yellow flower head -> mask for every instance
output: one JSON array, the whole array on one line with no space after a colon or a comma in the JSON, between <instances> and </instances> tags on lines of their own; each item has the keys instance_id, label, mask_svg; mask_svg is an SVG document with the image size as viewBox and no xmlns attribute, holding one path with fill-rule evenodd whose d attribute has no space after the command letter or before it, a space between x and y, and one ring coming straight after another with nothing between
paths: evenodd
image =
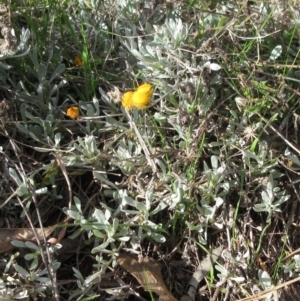
<instances>
[{"instance_id":1,"label":"yellow flower head","mask_svg":"<svg viewBox=\"0 0 300 301\"><path fill-rule=\"evenodd\" d=\"M79 107L75 106L72 106L68 108L66 112L66 115L71 118L74 119L76 119L80 117L80 112Z\"/></svg>"},{"instance_id":2,"label":"yellow flower head","mask_svg":"<svg viewBox=\"0 0 300 301\"><path fill-rule=\"evenodd\" d=\"M123 95L121 102L125 109L129 110L133 109L132 97L134 92L132 91L127 91L129 92L125 92Z\"/></svg>"},{"instance_id":3,"label":"yellow flower head","mask_svg":"<svg viewBox=\"0 0 300 301\"><path fill-rule=\"evenodd\" d=\"M151 99L153 92L153 88L150 84L146 83L140 85L135 91L131 91L125 92L122 98L121 102L124 107L126 110L139 109L144 109L148 107L149 107Z\"/></svg>"},{"instance_id":4,"label":"yellow flower head","mask_svg":"<svg viewBox=\"0 0 300 301\"><path fill-rule=\"evenodd\" d=\"M78 56L75 56L74 61L75 65L80 66L84 65L83 64L83 61L81 56L80 55L76 55Z\"/></svg>"}]
</instances>

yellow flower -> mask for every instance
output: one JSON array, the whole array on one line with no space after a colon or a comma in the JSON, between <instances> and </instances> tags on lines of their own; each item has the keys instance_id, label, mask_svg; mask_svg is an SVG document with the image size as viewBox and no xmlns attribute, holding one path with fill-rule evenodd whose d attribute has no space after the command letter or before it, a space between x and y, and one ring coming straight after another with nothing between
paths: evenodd
<instances>
[{"instance_id":1,"label":"yellow flower","mask_svg":"<svg viewBox=\"0 0 300 301\"><path fill-rule=\"evenodd\" d=\"M153 88L150 84L146 83L140 85L133 94L132 99L133 104L135 108L142 109L146 108L150 105L150 101L153 93Z\"/></svg>"},{"instance_id":2,"label":"yellow flower","mask_svg":"<svg viewBox=\"0 0 300 301\"><path fill-rule=\"evenodd\" d=\"M129 92L125 92L122 98L121 102L125 109L129 110L133 109L132 97L134 92L132 91L127 91Z\"/></svg>"},{"instance_id":3,"label":"yellow flower","mask_svg":"<svg viewBox=\"0 0 300 301\"><path fill-rule=\"evenodd\" d=\"M71 118L74 119L75 119L79 118L80 114L80 112L79 107L75 106L72 106L68 108L66 112L66 115Z\"/></svg>"},{"instance_id":4,"label":"yellow flower","mask_svg":"<svg viewBox=\"0 0 300 301\"><path fill-rule=\"evenodd\" d=\"M82 57L80 55L76 55L78 56L75 56L74 61L75 65L80 66L82 66L83 62Z\"/></svg>"},{"instance_id":5,"label":"yellow flower","mask_svg":"<svg viewBox=\"0 0 300 301\"><path fill-rule=\"evenodd\" d=\"M153 88L150 84L146 83L140 85L135 91L131 91L125 92L122 98L121 102L124 107L126 110L139 109L144 109L148 107L149 107L151 99L153 92Z\"/></svg>"}]
</instances>

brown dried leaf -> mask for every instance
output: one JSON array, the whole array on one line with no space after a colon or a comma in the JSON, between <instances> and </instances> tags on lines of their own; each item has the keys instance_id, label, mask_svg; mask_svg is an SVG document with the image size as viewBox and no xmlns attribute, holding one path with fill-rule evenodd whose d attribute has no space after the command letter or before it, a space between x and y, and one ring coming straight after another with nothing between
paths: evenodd
<instances>
[{"instance_id":1,"label":"brown dried leaf","mask_svg":"<svg viewBox=\"0 0 300 301\"><path fill-rule=\"evenodd\" d=\"M0 254L3 253L7 252L13 249L14 249L14 247L11 243L11 241L15 240L24 241L36 241L34 233L32 229L30 228L17 228L13 229L9 228L0 228ZM56 227L56 225L54 226L48 227L43 229L39 228L35 229L39 240L43 240L43 233L44 231L46 237L49 237Z\"/></svg>"},{"instance_id":2,"label":"brown dried leaf","mask_svg":"<svg viewBox=\"0 0 300 301\"><path fill-rule=\"evenodd\" d=\"M156 293L159 297L159 301L177 301L164 284L158 264L151 260L143 258L142 262L138 262L134 256L126 254L120 254L117 259L117 263L135 277L140 284L146 291L150 291Z\"/></svg>"},{"instance_id":3,"label":"brown dried leaf","mask_svg":"<svg viewBox=\"0 0 300 301\"><path fill-rule=\"evenodd\" d=\"M7 252L15 248L11 243L11 241L15 240L24 241L32 241L36 242L36 238L34 233L32 229L30 228L13 228L15 229L7 228L0 228L0 254ZM36 233L38 238L38 240L43 240L43 232L45 236L47 238L48 238L56 228L59 225L68 223L72 218L68 217L66 217L61 223L45 228L35 228Z\"/></svg>"}]
</instances>

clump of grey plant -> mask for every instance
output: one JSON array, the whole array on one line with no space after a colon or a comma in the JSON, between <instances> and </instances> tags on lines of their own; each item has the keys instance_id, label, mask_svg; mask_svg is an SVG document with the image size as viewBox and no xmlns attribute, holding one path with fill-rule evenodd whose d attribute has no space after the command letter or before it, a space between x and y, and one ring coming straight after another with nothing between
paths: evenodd
<instances>
[{"instance_id":1,"label":"clump of grey plant","mask_svg":"<svg viewBox=\"0 0 300 301\"><path fill-rule=\"evenodd\" d=\"M0 55L0 79L6 98L0 104L1 131L0 137L4 142L0 149L3 178L0 182L1 193L7 196L0 208L6 215L12 213L13 228L41 228L44 234L33 242L18 236L11 242L16 249L1 257L3 272L0 276L0 297L22 299L52 297L57 300L85 300L100 297L109 300L123 300L135 291L122 289L123 280L110 287L104 284L107 278L113 281L110 271L117 273L117 256L124 252L144 257L153 251L155 258L172 261L175 253L190 270L199 265L199 255L205 256L209 249L221 245L226 250L207 279L210 288L224 287L224 301L234 289L239 296L257 282L257 290L268 290L282 275L295 276L299 271L297 254L276 266L276 274L264 269L255 262L259 256L267 257L269 236L280 225L292 225L292 218L286 222L284 217L295 199L289 187L296 191L300 162L298 149L280 131L289 131L290 116L296 117L297 102L295 88L288 81L294 75L279 74L274 78L262 67L279 62L283 54L282 46L273 43L270 20L284 8L280 5L273 10L265 4L258 7L259 14L252 14L256 21L247 27L242 13L230 19L233 12L243 12L235 3L214 4L214 11L205 10L199 12L196 4L179 2L169 6L156 6L151 1L125 0L77 1L51 4L47 9L49 16L38 19L41 26L35 27L29 21L32 16L26 13L28 29L14 30L10 24L10 38L19 32L18 43L7 52ZM149 109L127 111L120 103L125 91L135 90L142 83L150 83L155 91ZM61 254L68 243L68 239L78 242L77 259L69 263ZM71 284L63 285L63 264L72 275ZM266 64L256 61L255 75L252 71L253 57L262 57ZM280 76L284 76L283 96L278 96ZM85 256L79 257L86 253L92 261L87 272L85 268ZM26 6L19 10L10 5L17 15L29 11ZM286 23L288 33L286 39L293 37L290 23ZM78 116L68 114L69 107L78 110ZM287 51L296 58L300 55L291 47ZM280 254L281 258L288 243L286 239ZM40 6L32 10L39 16ZM74 63L74 56L80 57L79 63ZM47 242L51 235L59 238ZM58 231L65 226L67 216L67 230ZM50 32L43 32L43 23ZM268 82L259 74L268 75ZM4 228L9 228L11 222L7 221ZM158 250L168 250L164 255ZM45 230L57 231L49 234Z\"/></svg>"}]
</instances>

